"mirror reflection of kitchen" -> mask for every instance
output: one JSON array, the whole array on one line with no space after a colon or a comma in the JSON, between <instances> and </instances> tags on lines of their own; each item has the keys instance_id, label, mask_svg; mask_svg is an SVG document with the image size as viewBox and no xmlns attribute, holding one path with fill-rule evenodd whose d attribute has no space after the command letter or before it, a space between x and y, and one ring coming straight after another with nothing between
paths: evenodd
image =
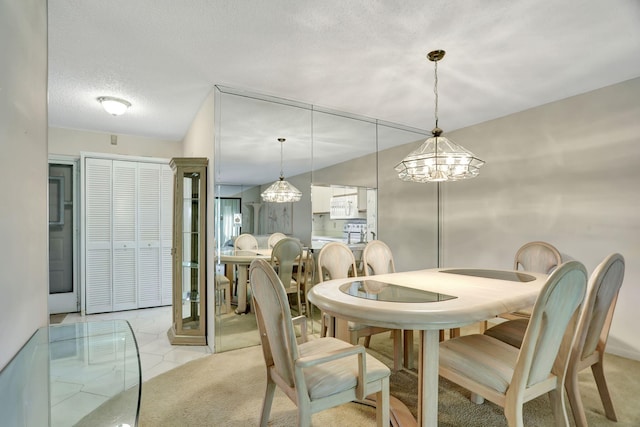
<instances>
[{"instance_id":1,"label":"mirror reflection of kitchen","mask_svg":"<svg viewBox=\"0 0 640 427\"><path fill-rule=\"evenodd\" d=\"M350 246L352 250L362 249L368 241L376 239L377 231L377 190L372 188L332 185L328 186L312 185L311 190L313 219L312 230L312 248L319 251L325 243L335 241L342 242Z\"/></svg>"}]
</instances>

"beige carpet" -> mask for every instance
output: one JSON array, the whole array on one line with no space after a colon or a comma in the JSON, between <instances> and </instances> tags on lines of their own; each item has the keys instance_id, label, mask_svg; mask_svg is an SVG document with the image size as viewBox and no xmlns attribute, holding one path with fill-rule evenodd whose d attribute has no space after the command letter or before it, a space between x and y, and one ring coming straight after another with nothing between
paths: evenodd
<instances>
[{"instance_id":1,"label":"beige carpet","mask_svg":"<svg viewBox=\"0 0 640 427\"><path fill-rule=\"evenodd\" d=\"M191 362L143 383L139 425L143 427L182 426L241 426L258 425L265 384L265 370L260 346L257 346L208 356ZM630 427L640 426L640 405L636 402L640 390L640 362L607 355L606 371L619 420L616 424L606 419L590 371L584 371L579 378L589 426L607 426ZM475 405L468 400L469 393L441 378L439 401L439 426L492 427L507 426L501 408L487 402L482 405ZM311 418L314 426L362 426L375 424L374 409L353 403L316 414ZM391 393L405 403L415 415L417 376L415 372L403 371L391 375ZM546 395L526 404L524 410L525 426L553 426L553 419ZM291 426L296 424L296 408L278 389L271 413L270 426ZM390 340L387 333L372 338L372 354L389 363ZM101 424L99 420L109 413L109 405L105 405L78 425L96 426Z\"/></svg>"}]
</instances>

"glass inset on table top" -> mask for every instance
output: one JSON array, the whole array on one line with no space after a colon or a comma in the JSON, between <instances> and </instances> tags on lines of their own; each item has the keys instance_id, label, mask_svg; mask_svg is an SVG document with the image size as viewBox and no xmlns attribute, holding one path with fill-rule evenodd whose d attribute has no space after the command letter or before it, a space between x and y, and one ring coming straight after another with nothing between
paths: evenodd
<instances>
[{"instance_id":1,"label":"glass inset on table top","mask_svg":"<svg viewBox=\"0 0 640 427\"><path fill-rule=\"evenodd\" d=\"M478 269L448 269L446 270L440 270L440 272L445 273L456 274L477 277L518 282L530 282L536 280L536 277L524 273L513 271Z\"/></svg>"},{"instance_id":2,"label":"glass inset on table top","mask_svg":"<svg viewBox=\"0 0 640 427\"><path fill-rule=\"evenodd\" d=\"M340 291L346 294L360 298L388 302L411 303L423 303L444 301L457 298L456 296L406 287L375 280L357 280L343 284L339 287Z\"/></svg>"}]
</instances>

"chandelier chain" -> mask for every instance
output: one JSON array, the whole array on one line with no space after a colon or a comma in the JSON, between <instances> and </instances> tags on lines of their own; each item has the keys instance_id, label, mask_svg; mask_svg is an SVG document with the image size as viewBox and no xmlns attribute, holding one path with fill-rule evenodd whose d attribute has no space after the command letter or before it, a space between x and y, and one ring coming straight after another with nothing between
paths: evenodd
<instances>
[{"instance_id":1,"label":"chandelier chain","mask_svg":"<svg viewBox=\"0 0 640 427\"><path fill-rule=\"evenodd\" d=\"M438 61L434 61L435 68L434 69L434 83L435 105L435 127L438 128L438 74L437 76Z\"/></svg>"}]
</instances>

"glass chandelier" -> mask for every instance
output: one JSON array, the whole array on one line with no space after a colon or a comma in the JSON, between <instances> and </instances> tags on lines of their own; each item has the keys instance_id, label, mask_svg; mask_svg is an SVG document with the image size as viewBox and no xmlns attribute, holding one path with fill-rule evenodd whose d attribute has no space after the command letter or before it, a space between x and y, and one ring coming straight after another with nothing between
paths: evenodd
<instances>
[{"instance_id":1,"label":"glass chandelier","mask_svg":"<svg viewBox=\"0 0 640 427\"><path fill-rule=\"evenodd\" d=\"M294 186L285 180L284 181L283 166L283 143L285 142L285 138L277 138L281 145L281 168L279 180L270 185L261 195L263 201L268 202L282 203L291 202L296 202L301 199L302 193Z\"/></svg>"},{"instance_id":2,"label":"glass chandelier","mask_svg":"<svg viewBox=\"0 0 640 427\"><path fill-rule=\"evenodd\" d=\"M479 159L472 153L441 135L443 131L438 126L438 90L437 63L446 55L444 50L431 51L427 56L430 61L434 62L435 68L435 81L434 85L435 103L435 127L432 131L433 136L425 140L419 148L413 151L394 167L401 180L412 182L436 182L461 180L478 176L480 167L486 163Z\"/></svg>"}]
</instances>

